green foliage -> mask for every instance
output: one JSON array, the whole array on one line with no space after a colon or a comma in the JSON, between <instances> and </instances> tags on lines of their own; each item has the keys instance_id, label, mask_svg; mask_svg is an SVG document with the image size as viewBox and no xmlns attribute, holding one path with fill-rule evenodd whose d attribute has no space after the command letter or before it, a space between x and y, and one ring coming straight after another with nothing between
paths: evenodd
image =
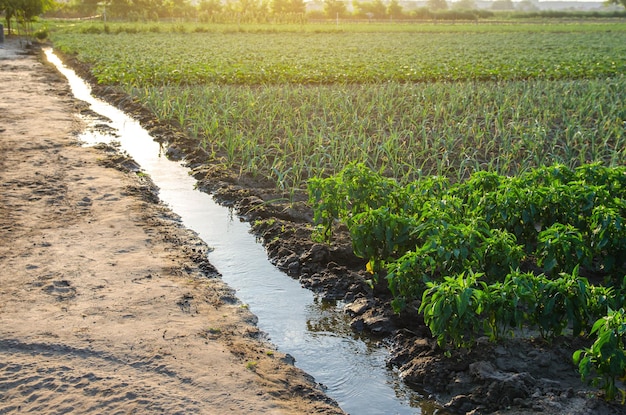
<instances>
[{"instance_id":1,"label":"green foliage","mask_svg":"<svg viewBox=\"0 0 626 415\"><path fill-rule=\"evenodd\" d=\"M607 400L614 400L619 392L623 404L626 399L626 391L618 387L617 380L626 377L626 350L625 346L626 334L626 313L623 308L616 310L609 310L607 315L596 321L590 333L597 337L591 347L576 351L573 356L574 363L578 366L582 380L590 380L594 385L598 385L605 391Z\"/></svg>"},{"instance_id":2,"label":"green foliage","mask_svg":"<svg viewBox=\"0 0 626 415\"><path fill-rule=\"evenodd\" d=\"M39 40L42 41L48 38L49 34L49 29L44 27L35 31L33 34L34 37Z\"/></svg>"},{"instance_id":3,"label":"green foliage","mask_svg":"<svg viewBox=\"0 0 626 415\"><path fill-rule=\"evenodd\" d=\"M415 229L423 243L419 249L423 256L429 257L427 262L437 264L434 270L434 276L455 274L476 264L475 256L479 246L484 243L488 228L484 222L480 220L467 221L467 223L449 222L437 215L429 219Z\"/></svg>"},{"instance_id":4,"label":"green foliage","mask_svg":"<svg viewBox=\"0 0 626 415\"><path fill-rule=\"evenodd\" d=\"M504 276L508 275L510 270L519 268L520 265L526 254L525 254L523 246L517 244L517 240L515 236L507 230L495 228L491 230L483 242L476 248L476 254L479 266L485 272L485 279L489 281L502 281Z\"/></svg>"},{"instance_id":5,"label":"green foliage","mask_svg":"<svg viewBox=\"0 0 626 415\"><path fill-rule=\"evenodd\" d=\"M107 59L107 66L94 66L93 73L100 83L109 84L124 83L143 87L166 84L195 84L214 83L234 85L302 84L315 85L395 82L464 81L481 80L485 81L603 79L617 77L626 72L626 32L616 30L578 33L565 26L562 33L530 32L522 36L513 32L475 33L476 29L465 29L467 33L430 33L426 36L416 36L411 31L387 33L310 33L304 32L251 34L246 32L214 33L214 29L208 28L209 33L196 33L191 25L186 26L184 33L180 33L180 25L169 26L170 36L149 32L150 26L134 25L117 26L111 33L125 33L130 36L117 36L114 42L105 37L87 37L72 33L54 33L56 46L70 52L80 52L89 61ZM80 31L82 26L71 29Z\"/></svg>"},{"instance_id":6,"label":"green foliage","mask_svg":"<svg viewBox=\"0 0 626 415\"><path fill-rule=\"evenodd\" d=\"M392 304L398 312L408 303L421 299L425 320L442 345L470 346L474 338L482 333L495 341L514 328L527 327L538 330L542 338L549 340L564 334L569 327L576 336L589 330L589 322L620 301L623 287L593 286L579 272L594 272L600 264L612 263L612 268L603 265L602 272L609 282L621 281L624 271L623 258L609 257L625 250L622 236L623 210L623 178L626 168L608 168L595 164L572 169L562 165L544 166L512 178L485 172L479 173L462 182L454 183L438 177L428 177L402 186L360 165L351 165L335 176L310 182L314 214L328 223L330 219L344 222L350 231L355 254L368 260L368 271L385 276L394 299ZM543 267L545 274L520 271L521 267L536 269ZM338 197L331 213L323 204ZM319 197L320 189L325 189L323 197Z\"/></svg>"},{"instance_id":7,"label":"green foliage","mask_svg":"<svg viewBox=\"0 0 626 415\"><path fill-rule=\"evenodd\" d=\"M393 261L410 249L415 243L411 241L414 236L412 232L415 228L415 218L396 214L385 207L362 212L358 214L351 219L350 231L352 236L354 253L358 256L369 260L373 271L380 271L383 264L387 261Z\"/></svg>"},{"instance_id":8,"label":"green foliage","mask_svg":"<svg viewBox=\"0 0 626 415\"><path fill-rule=\"evenodd\" d=\"M483 331L488 336L491 341L496 341L503 337L504 334L511 329L521 327L524 322L524 318L523 305L527 302L523 291L518 290L518 287L514 283L512 274L508 274L503 282L499 281L489 284L483 281L479 281L480 289L477 294L477 298L478 304L477 311L481 316L483 323Z\"/></svg>"},{"instance_id":9,"label":"green foliage","mask_svg":"<svg viewBox=\"0 0 626 415\"><path fill-rule=\"evenodd\" d=\"M348 202L346 194L342 185L340 176L325 179L317 178L311 178L308 183L310 202L318 208L314 210L314 223L320 227L322 238L326 241L330 241L332 237L333 227L335 220L345 216L346 207Z\"/></svg>"},{"instance_id":10,"label":"green foliage","mask_svg":"<svg viewBox=\"0 0 626 415\"><path fill-rule=\"evenodd\" d=\"M550 279L542 275L512 271L501 281L490 283L484 282L484 275L469 270L467 276L465 272L458 273L453 277L446 277L436 282L425 282L420 311L424 313L425 321L442 346L449 344L456 347L470 347L475 338L483 333L493 341L500 339L508 331L525 326L539 330L542 338L549 340L563 334L566 327L571 326L575 335L587 331L593 308L607 299L600 297L610 292L592 289L587 280L579 276L576 269L572 274L561 274L557 279Z\"/></svg>"},{"instance_id":11,"label":"green foliage","mask_svg":"<svg viewBox=\"0 0 626 415\"><path fill-rule=\"evenodd\" d=\"M348 214L352 216L362 212L383 207L387 207L396 208L400 202L396 196L399 186L396 180L384 177L361 164L352 163L342 170L339 175L345 188L346 194L349 201L348 210Z\"/></svg>"},{"instance_id":12,"label":"green foliage","mask_svg":"<svg viewBox=\"0 0 626 415\"><path fill-rule=\"evenodd\" d=\"M452 225L436 211L429 211L427 206L421 223L411 229L409 224L405 223L403 229L404 235L408 235L402 256L393 261L387 259L386 263L387 279L389 287L396 299L393 303L395 309L399 311L405 303L421 296L426 283L437 282L447 275L455 275L473 266L476 262L475 254L476 248L485 238L486 228L479 223ZM375 262L376 258L369 261Z\"/></svg>"},{"instance_id":13,"label":"green foliage","mask_svg":"<svg viewBox=\"0 0 626 415\"><path fill-rule=\"evenodd\" d=\"M308 181L308 186L310 203L318 208L314 209L314 223L321 226L324 238L327 242L331 240L334 221L340 219L356 229L361 226L363 222L368 222L368 218L364 218L363 212L368 213L384 206L396 206L402 202L397 199L401 196L395 194L399 187L396 181L382 176L372 171L361 164L351 163L337 175L327 178L313 178ZM362 255L368 257L364 251Z\"/></svg>"},{"instance_id":14,"label":"green foliage","mask_svg":"<svg viewBox=\"0 0 626 415\"><path fill-rule=\"evenodd\" d=\"M444 277L443 283L430 282L426 284L427 289L424 293L419 311L423 313L425 322L429 327L432 333L436 338L439 345L443 346L449 342L456 346L468 346L472 344L477 333L475 328L480 326L480 321L478 313L476 289L474 288L480 275L469 272L466 278L465 273L461 273L454 277Z\"/></svg>"},{"instance_id":15,"label":"green foliage","mask_svg":"<svg viewBox=\"0 0 626 415\"><path fill-rule=\"evenodd\" d=\"M398 312L404 308L407 302L421 297L425 289L428 282L431 282L436 274L437 264L428 253L420 249L407 252L396 261L389 262L386 266L388 287L394 296L392 303L393 308Z\"/></svg>"},{"instance_id":16,"label":"green foliage","mask_svg":"<svg viewBox=\"0 0 626 415\"><path fill-rule=\"evenodd\" d=\"M526 318L531 327L537 327L543 339L551 339L563 334L565 328L571 324L575 335L581 334L588 325L590 305L598 300L590 298L590 290L588 281L578 275L578 267L571 274L563 273L556 279L550 279L542 275L522 274L513 279L519 288L521 295L525 300L525 305Z\"/></svg>"},{"instance_id":17,"label":"green foliage","mask_svg":"<svg viewBox=\"0 0 626 415\"><path fill-rule=\"evenodd\" d=\"M603 259L600 264L600 268L607 271L612 271L616 266L620 258L626 257L626 227L624 223L624 210L617 207L609 207L601 205L593 208L592 214L590 219L591 237L591 246L594 252Z\"/></svg>"},{"instance_id":18,"label":"green foliage","mask_svg":"<svg viewBox=\"0 0 626 415\"><path fill-rule=\"evenodd\" d=\"M538 256L538 265L543 267L545 272L549 274L557 270L561 270L569 272L580 264L589 266L591 257L590 250L585 241L581 232L576 229L572 224L566 224L556 223L539 233L538 238L539 243L537 248Z\"/></svg>"}]
</instances>

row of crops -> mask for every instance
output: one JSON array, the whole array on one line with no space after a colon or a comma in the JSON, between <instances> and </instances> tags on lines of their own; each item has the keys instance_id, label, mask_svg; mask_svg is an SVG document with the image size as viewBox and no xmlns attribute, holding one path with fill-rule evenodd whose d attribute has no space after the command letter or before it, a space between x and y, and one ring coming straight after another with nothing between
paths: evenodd
<instances>
[{"instance_id":1,"label":"row of crops","mask_svg":"<svg viewBox=\"0 0 626 415\"><path fill-rule=\"evenodd\" d=\"M372 278L387 278L397 311L416 303L441 347L472 347L478 335L497 341L516 329L529 329L547 340L563 335L594 334L597 342L574 356L583 377L599 381L612 398L617 392L616 379L626 374L624 307L626 242L626 105L626 26L599 22L592 24L367 26L340 30L331 26L275 26L247 31L213 27L174 31L94 29L94 24L63 26L52 31L55 47L89 64L98 83L117 86L149 108L159 119L179 125L203 149L209 163L219 163L243 174L273 179L278 189L293 193L308 187L320 237L331 241L334 223L341 220L350 228L355 254L367 259Z\"/></svg>"},{"instance_id":2,"label":"row of crops","mask_svg":"<svg viewBox=\"0 0 626 415\"><path fill-rule=\"evenodd\" d=\"M371 32L185 33L83 34L79 25L54 33L55 47L92 65L94 75L99 83L119 85L147 106L162 120L177 123L189 133L207 153L211 162L220 162L244 173L272 178L278 186L288 189L298 188L310 176L339 173L348 161L359 161L408 182L425 173L465 178L473 171L488 170L512 175L531 167L558 162L573 167L581 163L599 161L611 165L625 158L624 124L626 108L621 104L626 81L626 32L610 24L584 26L505 26L498 32L474 32L474 26L465 26L472 32L458 33L460 25L448 26L456 32L448 33L443 25L430 27L441 33ZM458 79L465 81L425 82L432 79ZM475 79L487 76L494 81L480 82Z\"/></svg>"},{"instance_id":3,"label":"row of crops","mask_svg":"<svg viewBox=\"0 0 626 415\"><path fill-rule=\"evenodd\" d=\"M170 84L203 84L210 83L244 85L275 84L314 84L408 82L479 80L559 79L602 78L626 71L626 31L617 32L529 33L510 32L486 33L402 33L174 33L168 34L154 33L87 36L83 34L65 35L54 41L61 50L80 51L80 59L94 64L93 73L100 83L113 84L118 83L140 87Z\"/></svg>"},{"instance_id":4,"label":"row of crops","mask_svg":"<svg viewBox=\"0 0 626 415\"><path fill-rule=\"evenodd\" d=\"M517 327L526 320L531 321L544 338L562 335L565 328L573 324L575 334L581 333L592 317L606 314L608 308L621 307L623 295L613 296L614 291L621 292L626 254L626 199L626 167L609 168L596 164L584 165L572 170L560 165L538 168L515 177L508 177L488 172L478 172L464 182L452 184L444 177L427 177L403 186L368 169L361 164L355 164L329 179L313 178L309 184L320 234L330 240L335 221L339 220L348 225L356 254L369 260L368 268L374 275L383 269L396 300L394 304L398 311L418 298L433 333L443 343L464 346L472 343L477 332L471 328L480 326L477 316L491 315L484 320L486 331L494 340L508 329ZM580 274L592 275L602 286L592 287ZM471 296L481 300L472 302L475 310L468 309ZM454 321L452 314L468 320Z\"/></svg>"},{"instance_id":5,"label":"row of crops","mask_svg":"<svg viewBox=\"0 0 626 415\"><path fill-rule=\"evenodd\" d=\"M361 164L352 164L334 177L310 179L309 188L320 237L330 241L336 220L343 222L349 229L355 253L368 261L367 268L375 279L384 275L394 296L393 306L398 311L417 300L425 322L442 347L473 347L481 335L497 341L516 330L536 331L548 341L569 332L572 336L599 333L592 348L578 351L574 357L582 376L601 382L611 400L617 393L616 379L624 376L626 368L626 319L624 308L626 295L626 167L606 167L596 163L582 165L573 170L561 165L543 166L511 178L491 172L476 172L467 180L453 184L445 177L431 176L403 185L391 178L384 177Z\"/></svg>"}]
</instances>

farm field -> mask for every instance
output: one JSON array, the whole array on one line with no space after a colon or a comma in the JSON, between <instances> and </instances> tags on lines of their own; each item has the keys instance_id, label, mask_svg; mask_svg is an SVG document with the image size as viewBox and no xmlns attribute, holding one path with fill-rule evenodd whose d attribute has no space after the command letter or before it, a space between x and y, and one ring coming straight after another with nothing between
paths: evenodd
<instances>
[{"instance_id":1,"label":"farm field","mask_svg":"<svg viewBox=\"0 0 626 415\"><path fill-rule=\"evenodd\" d=\"M389 32L169 33L140 32L111 34L59 33L54 36L55 47L89 64L98 84L119 86L155 113L160 120L177 123L206 151L210 161L219 161L243 173L270 178L280 187L299 188L308 177L339 172L349 161L357 161L409 182L420 175L438 174L463 179L474 171L489 170L511 175L532 167L558 162L572 167L580 163L599 161L611 165L624 159L624 107L620 105L626 81L626 30L622 27L564 25L522 34L517 26L504 26L499 33L447 33L442 27L438 33Z\"/></svg>"},{"instance_id":2,"label":"farm field","mask_svg":"<svg viewBox=\"0 0 626 415\"><path fill-rule=\"evenodd\" d=\"M521 337L541 346L566 343L572 350L561 363L575 371L574 359L585 381L594 381L609 402L619 398L624 388L618 379L625 374L623 311L626 240L626 175L623 162L626 158L626 24L596 22L575 24L481 25L426 25L326 26L274 26L232 29L224 26L63 24L53 30L54 48L88 66L93 81L104 91L122 91L162 123L185 133L184 148L196 175L261 188L261 199L282 201L281 209L309 211L287 226L308 229L306 236L329 245L349 242L356 257L344 264L360 278L360 291L344 293L347 300L369 295L376 308L403 318L388 318L413 330L421 318L439 346L435 364L459 356L469 361L477 343L505 344L518 329L535 332ZM284 230L288 220L271 217L270 201L251 206L239 204L268 242L268 253L280 259L303 245L281 250L277 245L293 244ZM407 378L418 384L428 382L419 356L410 355L415 339L399 336L405 347L394 359ZM548 399L547 386L537 391L526 384L505 400L523 406L530 400ZM502 408L505 403L468 386L473 405L491 410ZM246 192L232 191L229 196L236 199ZM319 227L300 219L309 215ZM453 382L440 373L438 382ZM453 377L456 370L441 370Z\"/></svg>"}]
</instances>

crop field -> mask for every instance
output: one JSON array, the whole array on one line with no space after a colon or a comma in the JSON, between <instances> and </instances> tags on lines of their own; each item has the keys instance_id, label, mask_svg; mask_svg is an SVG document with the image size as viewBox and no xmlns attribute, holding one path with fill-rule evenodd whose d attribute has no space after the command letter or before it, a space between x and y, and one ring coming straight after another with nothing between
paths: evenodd
<instances>
[{"instance_id":1,"label":"crop field","mask_svg":"<svg viewBox=\"0 0 626 415\"><path fill-rule=\"evenodd\" d=\"M625 108L620 104L626 88L626 28L622 25L515 25L505 26L473 25L429 25L431 32L389 31L381 25L378 32L337 31L331 26L319 32L295 31L288 25L285 32L192 31L154 32L153 26L111 28L108 35L80 26L59 29L54 37L55 47L93 65L93 74L100 83L118 85L149 107L159 118L179 123L211 157L245 173L270 177L281 187L298 188L310 177L338 173L349 161L357 161L407 182L421 175L440 174L463 180L474 171L487 170L513 175L532 167L558 162L570 166L596 161L613 166L626 156L624 132Z\"/></svg>"},{"instance_id":2,"label":"crop field","mask_svg":"<svg viewBox=\"0 0 626 415\"><path fill-rule=\"evenodd\" d=\"M119 83L141 87L176 83L197 84L213 83L239 85L296 84L315 84L404 82L457 81L602 78L626 72L626 32L518 33L505 31L501 33L315 33L169 33L119 34L115 36L86 36L82 34L64 37L57 47L80 51L81 59L96 63L94 74L100 83Z\"/></svg>"},{"instance_id":3,"label":"crop field","mask_svg":"<svg viewBox=\"0 0 626 415\"><path fill-rule=\"evenodd\" d=\"M103 31L94 25L59 27L54 33L55 47L92 65L98 83L117 86L140 101L160 119L180 125L207 155L208 163L221 163L241 173L271 179L281 191L308 188L320 240L332 241L334 223L341 220L349 229L355 253L366 260L373 280L386 277L397 311L418 300L426 323L442 347L472 347L479 335L497 341L516 328L532 328L547 340L563 335L593 334L597 337L593 345L573 355L583 378L595 381L611 400L621 392L615 381L626 374L626 311L626 164L626 24L595 23L591 24L513 25L378 25L341 29L331 26L274 26L246 31L177 26L168 32L152 27L112 26Z\"/></svg>"}]
</instances>

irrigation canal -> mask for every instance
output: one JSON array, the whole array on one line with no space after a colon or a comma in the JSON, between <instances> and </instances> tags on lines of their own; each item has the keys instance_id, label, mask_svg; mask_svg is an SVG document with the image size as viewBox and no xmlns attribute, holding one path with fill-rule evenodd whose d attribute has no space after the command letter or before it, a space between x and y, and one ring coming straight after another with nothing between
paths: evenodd
<instances>
[{"instance_id":1,"label":"irrigation canal","mask_svg":"<svg viewBox=\"0 0 626 415\"><path fill-rule=\"evenodd\" d=\"M353 415L384 414L432 414L437 412L436 406L425 400L417 393L404 385L395 372L386 367L387 349L375 341L355 334L350 328L349 319L342 310L342 304L321 301L297 282L271 264L263 247L249 231L249 225L239 220L230 209L217 204L210 195L194 190L195 180L188 173L188 169L164 157L158 143L134 120L116 108L92 96L90 87L48 49L45 55L68 80L74 96L90 104L91 110L109 120L108 125L115 134L88 130L80 138L87 144L119 142L122 149L130 155L152 179L159 188L159 196L182 220L185 226L196 231L211 249L209 259L222 275L224 281L236 290L237 296L258 318L258 326L279 350L294 357L297 366L313 376L317 382L325 386L327 394L338 402L343 410Z\"/></svg>"}]
</instances>

